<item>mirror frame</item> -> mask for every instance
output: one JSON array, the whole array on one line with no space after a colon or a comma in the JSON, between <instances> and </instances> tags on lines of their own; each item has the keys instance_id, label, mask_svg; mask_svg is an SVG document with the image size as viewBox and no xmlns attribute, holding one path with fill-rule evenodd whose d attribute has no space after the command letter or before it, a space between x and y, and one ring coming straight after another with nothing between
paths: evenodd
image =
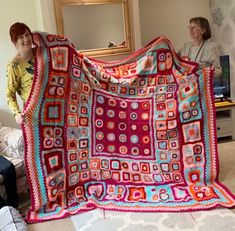
<instances>
[{"instance_id":1,"label":"mirror frame","mask_svg":"<svg viewBox=\"0 0 235 231\"><path fill-rule=\"evenodd\" d=\"M121 3L122 5L123 10L124 28L124 32L126 44L125 46L120 46L109 48L98 48L96 49L78 50L85 55L93 57L109 56L114 55L120 55L130 53L133 51L133 47L132 42L130 25L129 4L129 0L54 0L55 16L57 29L57 33L63 35L64 35L64 23L63 10L63 6L70 5L87 5L108 4L116 4Z\"/></svg>"}]
</instances>

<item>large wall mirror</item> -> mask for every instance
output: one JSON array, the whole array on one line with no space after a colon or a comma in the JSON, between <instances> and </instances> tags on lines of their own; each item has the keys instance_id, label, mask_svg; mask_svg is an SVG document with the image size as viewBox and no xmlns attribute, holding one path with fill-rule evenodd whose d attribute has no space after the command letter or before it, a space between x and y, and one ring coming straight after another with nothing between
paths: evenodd
<instances>
[{"instance_id":1,"label":"large wall mirror","mask_svg":"<svg viewBox=\"0 0 235 231\"><path fill-rule=\"evenodd\" d=\"M129 53L132 52L132 42L130 26L129 4L128 0L54 0L55 14L56 18L57 32L70 38L71 40L79 51L86 55L94 57L102 56L106 56Z\"/></svg>"}]
</instances>

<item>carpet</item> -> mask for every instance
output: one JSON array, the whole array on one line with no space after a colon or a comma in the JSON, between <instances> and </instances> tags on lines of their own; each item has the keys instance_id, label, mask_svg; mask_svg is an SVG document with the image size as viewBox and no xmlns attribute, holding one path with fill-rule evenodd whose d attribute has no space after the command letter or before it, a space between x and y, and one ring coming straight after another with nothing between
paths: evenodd
<instances>
[{"instance_id":1,"label":"carpet","mask_svg":"<svg viewBox=\"0 0 235 231\"><path fill-rule=\"evenodd\" d=\"M144 230L153 231L192 231L222 231L230 231L235 230L235 214L227 209L220 209L209 211L202 211L186 213L135 213L125 212L125 213L114 211L107 211L103 212L102 210L98 209L97 210L91 211L77 215L71 217L75 230L82 231L94 231L98 230L109 231L146 231Z\"/></svg>"},{"instance_id":2,"label":"carpet","mask_svg":"<svg viewBox=\"0 0 235 231\"><path fill-rule=\"evenodd\" d=\"M23 112L25 121L22 127L25 143L25 162L31 197L31 206L27 215L27 221L31 223L62 218L98 208L128 212L179 212L205 210L220 207L231 207L235 205L235 199L228 189L218 181L219 164L218 160L213 93L213 69L209 67L198 71L198 65L178 58L169 40L164 37L159 37L125 59L113 62L102 62L84 56L77 51L69 39L59 35L38 32L33 35L37 49L34 80L32 90Z\"/></svg>"}]
</instances>

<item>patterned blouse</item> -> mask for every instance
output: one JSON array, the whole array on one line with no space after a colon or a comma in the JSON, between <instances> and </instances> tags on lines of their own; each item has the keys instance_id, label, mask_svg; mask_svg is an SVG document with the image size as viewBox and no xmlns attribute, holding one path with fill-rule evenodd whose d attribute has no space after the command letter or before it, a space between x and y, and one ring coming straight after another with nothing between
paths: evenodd
<instances>
[{"instance_id":1,"label":"patterned blouse","mask_svg":"<svg viewBox=\"0 0 235 231\"><path fill-rule=\"evenodd\" d=\"M6 91L7 103L14 116L19 113L21 113L18 102L17 101L16 93L19 95L23 102L25 104L30 94L33 81L34 71L34 60L31 60L27 62L24 62L13 60L8 64L7 69L7 86Z\"/></svg>"}]
</instances>

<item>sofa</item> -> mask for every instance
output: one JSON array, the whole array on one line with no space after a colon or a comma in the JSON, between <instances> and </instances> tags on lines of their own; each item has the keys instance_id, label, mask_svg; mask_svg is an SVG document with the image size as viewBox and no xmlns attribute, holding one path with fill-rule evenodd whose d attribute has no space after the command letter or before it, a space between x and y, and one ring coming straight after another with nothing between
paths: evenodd
<instances>
[{"instance_id":1,"label":"sofa","mask_svg":"<svg viewBox=\"0 0 235 231\"><path fill-rule=\"evenodd\" d=\"M28 230L27 227L27 225L19 211L12 207L9 206L5 206L0 209L0 231L24 231Z\"/></svg>"},{"instance_id":2,"label":"sofa","mask_svg":"<svg viewBox=\"0 0 235 231\"><path fill-rule=\"evenodd\" d=\"M27 177L26 177L24 161L24 144L23 135L21 129L18 129L10 127L3 126L3 125L0 121L0 155L3 155L14 164L16 170L16 174L17 190L18 194L29 191L28 190ZM4 182L3 176L0 173L0 194L3 198L7 198L6 197Z\"/></svg>"}]
</instances>

